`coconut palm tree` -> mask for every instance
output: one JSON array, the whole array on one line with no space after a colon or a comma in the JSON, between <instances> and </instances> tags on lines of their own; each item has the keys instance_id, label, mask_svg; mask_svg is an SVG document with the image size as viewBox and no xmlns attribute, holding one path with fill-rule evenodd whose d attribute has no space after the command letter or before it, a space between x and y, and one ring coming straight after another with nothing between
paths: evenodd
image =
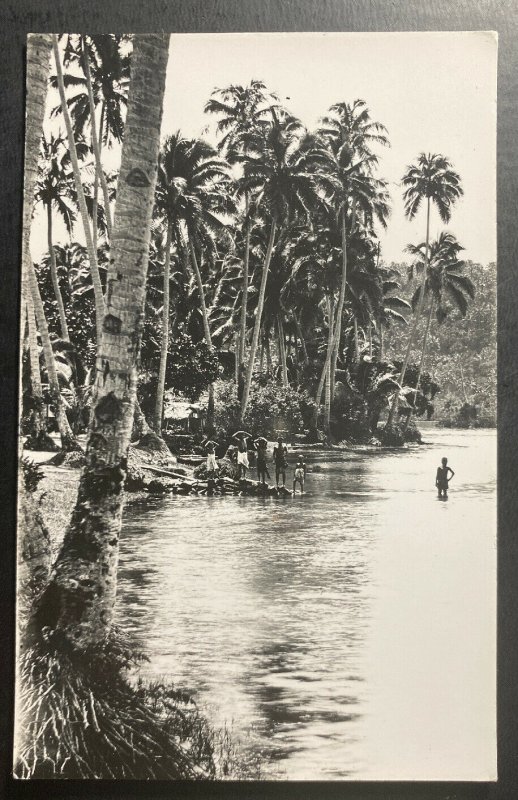
<instances>
[{"instance_id":1,"label":"coconut palm tree","mask_svg":"<svg viewBox=\"0 0 518 800\"><path fill-rule=\"evenodd\" d=\"M161 154L159 164L156 197L156 213L165 222L167 233L164 272L164 307L162 325L162 349L155 417L155 426L158 434L161 427L166 366L169 318L168 288L171 244L174 240L179 252L184 253L193 272L198 290L205 339L208 346L212 348L212 342L203 281L197 253L213 253L216 238L225 234L228 228L223 215L236 211L231 196L231 180L229 166L217 153L211 145L200 139L186 139L178 132L166 138Z\"/></svg>"},{"instance_id":2,"label":"coconut palm tree","mask_svg":"<svg viewBox=\"0 0 518 800\"><path fill-rule=\"evenodd\" d=\"M409 278L425 273L424 281L416 290L412 298L412 307L415 312L420 300L423 285L425 301L429 296L429 305L414 395L414 410L419 389L432 317L434 309L438 323L442 323L454 308L464 317L468 309L468 298L474 299L474 285L468 276L464 274L465 262L458 259L460 252L464 249L453 234L443 231L436 241L430 242L427 254L426 242L416 246L411 244L406 247L406 251L415 257L409 269ZM407 425L412 415L407 418Z\"/></svg>"},{"instance_id":3,"label":"coconut palm tree","mask_svg":"<svg viewBox=\"0 0 518 800\"><path fill-rule=\"evenodd\" d=\"M69 110L66 98L64 81L58 37L53 34L53 50L56 67L57 83L66 130L69 150L78 201L79 210L82 221L91 273L95 299L96 315L96 332L98 345L100 343L102 326L102 321L104 317L104 300L98 265L97 253L95 248L83 186L79 163L79 156Z\"/></svg>"},{"instance_id":4,"label":"coconut palm tree","mask_svg":"<svg viewBox=\"0 0 518 800\"><path fill-rule=\"evenodd\" d=\"M77 653L105 640L112 623L117 581L117 564L127 452L131 436L137 384L137 368L143 319L150 236L160 139L160 131L169 42L168 34L135 35L127 119L121 158L121 172L127 178L120 182L114 222L107 308L98 358L91 427L87 445L86 464L81 475L76 505L49 583L39 599L32 619L36 632L46 627L50 636L56 635Z\"/></svg>"},{"instance_id":5,"label":"coconut palm tree","mask_svg":"<svg viewBox=\"0 0 518 800\"><path fill-rule=\"evenodd\" d=\"M215 130L222 136L219 143L220 150L226 157L230 164L240 163L246 155L247 145L264 127L269 117L269 108L277 106L278 98L267 90L265 84L253 78L248 86L232 85L224 89L215 89L205 107L204 112L220 116ZM250 240L253 217L253 209L250 202L250 192L245 189L242 193L244 200L244 208L242 216L242 228L244 232L240 328L237 352L237 376L243 373L245 360L247 323L247 310L249 279Z\"/></svg>"},{"instance_id":6,"label":"coconut palm tree","mask_svg":"<svg viewBox=\"0 0 518 800\"><path fill-rule=\"evenodd\" d=\"M259 211L269 223L269 233L262 271L252 340L241 402L241 416L244 417L247 407L260 332L267 279L278 229L289 226L299 220L307 220L310 214L327 206L332 192L335 188L335 183L330 172L332 164L329 152L311 135L304 130L299 122L271 111L272 121L265 135L259 136L249 146L243 165L242 189L256 194Z\"/></svg>"},{"instance_id":7,"label":"coconut palm tree","mask_svg":"<svg viewBox=\"0 0 518 800\"><path fill-rule=\"evenodd\" d=\"M411 309L411 305L403 298L398 295L393 294L401 289L400 279L401 275L399 270L393 267L380 267L378 270L380 276L381 284L382 300L377 315L377 320L379 343L378 357L379 361L383 361L384 357L384 329L394 322L408 324L407 319L404 315L405 311Z\"/></svg>"},{"instance_id":8,"label":"coconut palm tree","mask_svg":"<svg viewBox=\"0 0 518 800\"><path fill-rule=\"evenodd\" d=\"M65 88L74 89L73 93L67 100L76 135L83 136L90 130L90 139L96 167L93 191L94 206L97 207L97 196L99 183L102 189L108 236L111 237L112 219L110 204L110 193L102 163L102 146L111 146L112 142L121 142L124 126L124 114L127 104L130 56L127 35L98 34L85 36L68 35L64 53L64 64L75 63L81 68L82 75L69 72L64 75ZM93 237L96 241L96 213L94 213ZM61 105L52 110L52 114L61 113Z\"/></svg>"},{"instance_id":9,"label":"coconut palm tree","mask_svg":"<svg viewBox=\"0 0 518 800\"><path fill-rule=\"evenodd\" d=\"M429 252L430 217L431 205L435 205L441 219L445 225L449 222L453 205L463 194L460 177L453 169L450 161L444 155L420 153L416 164L410 165L403 177L405 213L409 220L414 219L424 200L426 205L425 265L416 312L410 329L407 347L400 374L400 387L403 385L415 333L423 308ZM398 393L395 393L391 405L386 426L388 432L392 426L398 403Z\"/></svg>"},{"instance_id":10,"label":"coconut palm tree","mask_svg":"<svg viewBox=\"0 0 518 800\"><path fill-rule=\"evenodd\" d=\"M27 63L26 133L24 177L23 233L22 244L22 270L24 287L33 304L37 325L40 333L49 379L49 388L61 437L63 449L75 449L77 445L67 420L59 387L50 337L29 247L30 231L38 177L38 161L43 125L48 78L50 66L49 59L52 46L52 37L46 34L35 34L28 37Z\"/></svg>"},{"instance_id":11,"label":"coconut palm tree","mask_svg":"<svg viewBox=\"0 0 518 800\"><path fill-rule=\"evenodd\" d=\"M351 105L344 103L334 104L320 123L318 134L326 143L333 155L335 175L338 188L334 196L334 206L337 227L341 230L342 277L336 313L336 325L324 363L323 376L329 372L331 397L339 349L347 279L347 257L348 237L354 232L358 218L365 228L372 228L374 218L385 228L389 212L389 199L386 182L374 177L374 170L379 160L372 150L373 145L389 146L386 129L382 124L371 120L365 101L357 99ZM316 396L316 415L318 419L323 383ZM327 407L326 421L331 410Z\"/></svg>"},{"instance_id":12,"label":"coconut palm tree","mask_svg":"<svg viewBox=\"0 0 518 800\"><path fill-rule=\"evenodd\" d=\"M48 138L43 136L41 142L41 152L40 173L36 189L35 200L43 205L47 218L47 238L51 277L59 314L61 337L69 341L69 335L64 304L59 284L53 238L53 211L55 210L63 222L68 233L71 234L76 215L75 206L76 196L72 174L70 170L68 152L62 137L52 135Z\"/></svg>"}]
</instances>

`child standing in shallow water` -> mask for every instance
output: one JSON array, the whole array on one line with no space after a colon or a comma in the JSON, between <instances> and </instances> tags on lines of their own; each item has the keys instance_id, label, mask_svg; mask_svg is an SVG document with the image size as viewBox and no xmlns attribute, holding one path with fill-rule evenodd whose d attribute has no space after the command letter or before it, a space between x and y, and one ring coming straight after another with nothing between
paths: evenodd
<instances>
[{"instance_id":1,"label":"child standing in shallow water","mask_svg":"<svg viewBox=\"0 0 518 800\"><path fill-rule=\"evenodd\" d=\"M448 484L455 473L447 464L447 458L443 457L441 461L441 466L437 468L436 481L436 486L438 490L438 496L441 497L447 498ZM451 473L450 477L447 476Z\"/></svg>"},{"instance_id":2,"label":"child standing in shallow water","mask_svg":"<svg viewBox=\"0 0 518 800\"><path fill-rule=\"evenodd\" d=\"M293 486L293 492L295 495L296 485L298 482L300 485L300 493L303 494L304 492L304 483L306 475L306 464L300 457L297 461L294 473Z\"/></svg>"}]
</instances>

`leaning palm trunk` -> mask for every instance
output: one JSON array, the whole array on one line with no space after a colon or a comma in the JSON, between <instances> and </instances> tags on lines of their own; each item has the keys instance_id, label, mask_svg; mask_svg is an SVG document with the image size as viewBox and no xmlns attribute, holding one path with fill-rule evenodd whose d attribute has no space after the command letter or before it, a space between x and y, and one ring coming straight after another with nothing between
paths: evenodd
<instances>
[{"instance_id":1,"label":"leaning palm trunk","mask_svg":"<svg viewBox=\"0 0 518 800\"><path fill-rule=\"evenodd\" d=\"M302 351L303 361L304 365L308 365L309 361L306 345L301 326L300 321L296 314L294 312L293 317L295 324L297 335Z\"/></svg>"},{"instance_id":2,"label":"leaning palm trunk","mask_svg":"<svg viewBox=\"0 0 518 800\"><path fill-rule=\"evenodd\" d=\"M410 421L416 410L417 397L419 391L422 372L427 346L427 342L432 316L434 301L432 297L430 304L425 332L424 336L420 361L417 378L416 385L414 392L414 405L408 416L404 426L404 431L408 426Z\"/></svg>"},{"instance_id":3,"label":"leaning palm trunk","mask_svg":"<svg viewBox=\"0 0 518 800\"><path fill-rule=\"evenodd\" d=\"M203 283L193 243L189 237L188 244L192 268L194 273L199 295L203 324L205 340L209 348L212 348L212 343L208 315L205 301L205 297ZM213 427L214 413L214 386L212 382L208 388L207 426L208 430L211 431Z\"/></svg>"},{"instance_id":4,"label":"leaning palm trunk","mask_svg":"<svg viewBox=\"0 0 518 800\"><path fill-rule=\"evenodd\" d=\"M106 178L102 165L101 155L102 125L100 128L100 139L97 138L95 111L95 104L92 85L90 67L88 54L84 37L82 37L82 52L86 76L90 115L91 140L96 164L96 175L101 184L103 195L105 216L109 240L111 241L112 233L112 223L108 189ZM95 192L94 197L94 206L97 206L97 195Z\"/></svg>"},{"instance_id":5,"label":"leaning palm trunk","mask_svg":"<svg viewBox=\"0 0 518 800\"><path fill-rule=\"evenodd\" d=\"M49 386L49 392L61 439L61 449L65 451L80 450L79 445L73 433L67 418L63 401L61 394L52 345L34 267L28 253L26 267L28 278L28 285L31 295L38 329L40 333L44 358L47 371Z\"/></svg>"},{"instance_id":6,"label":"leaning palm trunk","mask_svg":"<svg viewBox=\"0 0 518 800\"><path fill-rule=\"evenodd\" d=\"M33 34L28 37L27 56L26 142L25 147L23 221L22 256L22 286L26 289L25 294L29 309L33 307L41 337L43 350L49 379L49 387L55 414L61 436L63 449L76 449L77 445L66 416L60 392L53 351L35 272L29 249L32 214L37 177L38 157L43 126L52 41L52 37L47 34Z\"/></svg>"},{"instance_id":7,"label":"leaning palm trunk","mask_svg":"<svg viewBox=\"0 0 518 800\"><path fill-rule=\"evenodd\" d=\"M37 338L37 331L34 313L34 306L31 293L28 284L28 269L22 269L22 303L25 307L27 322L27 335L30 375L31 389L33 410L31 416L31 428L29 434L32 439L33 445L37 442L41 442L42 449L47 448L48 440L46 433L45 417Z\"/></svg>"},{"instance_id":8,"label":"leaning palm trunk","mask_svg":"<svg viewBox=\"0 0 518 800\"><path fill-rule=\"evenodd\" d=\"M31 226L35 192L38 176L38 162L45 110L48 77L50 69L50 57L52 45L51 34L29 34L27 41L26 111L24 178L22 253L21 271L22 275L22 305L25 298L28 311L29 333L29 342L33 344L30 354L33 376L39 375L39 363L37 359L36 334L34 326L34 314L29 284L28 267L31 263L29 250ZM41 380L39 384L41 394Z\"/></svg>"},{"instance_id":9,"label":"leaning palm trunk","mask_svg":"<svg viewBox=\"0 0 518 800\"><path fill-rule=\"evenodd\" d=\"M254 325L252 340L246 372L245 384L241 401L241 410L240 415L242 421L247 410L252 380L253 369L259 340L264 304L267 280L273 249L277 226L276 220L272 220L269 239L261 277L261 281Z\"/></svg>"},{"instance_id":10,"label":"leaning palm trunk","mask_svg":"<svg viewBox=\"0 0 518 800\"><path fill-rule=\"evenodd\" d=\"M78 204L83 226L94 293L96 314L96 335L98 348L100 344L105 307L101 281L98 267L97 256L94 244L80 171L72 124L67 104L57 36L53 34L53 45L61 107L65 123L76 190L78 198Z\"/></svg>"},{"instance_id":11,"label":"leaning palm trunk","mask_svg":"<svg viewBox=\"0 0 518 800\"><path fill-rule=\"evenodd\" d=\"M427 198L427 205L426 241L425 248L425 260L422 280L421 284L417 310L409 333L409 337L406 351L400 375L399 382L401 389L403 386L415 332L421 315L424 303L426 281L427 277L429 258L429 239L430 217L430 198ZM396 391L393 397L385 429L388 430L392 427L397 409L399 398L399 391Z\"/></svg>"},{"instance_id":12,"label":"leaning palm trunk","mask_svg":"<svg viewBox=\"0 0 518 800\"><path fill-rule=\"evenodd\" d=\"M161 351L158 378L154 423L155 432L160 436L161 434L163 418L163 407L165 388L167 361L169 341L170 287L170 257L173 229L172 221L168 221L164 270L163 295L162 329Z\"/></svg>"},{"instance_id":13,"label":"leaning palm trunk","mask_svg":"<svg viewBox=\"0 0 518 800\"><path fill-rule=\"evenodd\" d=\"M112 243L112 261L108 278L107 307L101 344L97 357L97 373L94 391L92 419L86 454L86 464L82 471L76 504L48 585L36 605L32 620L35 634L47 625L49 635L56 635L77 652L104 641L111 628L116 593L118 546L121 524L126 461L132 426L138 374L137 369L144 316L144 307L154 193L156 181L162 109L168 53L169 35L135 35L126 127L122 151Z\"/></svg>"},{"instance_id":14,"label":"leaning palm trunk","mask_svg":"<svg viewBox=\"0 0 518 800\"><path fill-rule=\"evenodd\" d=\"M336 368L340 347L343 312L345 298L345 294L347 283L347 268L348 264L347 257L347 238L346 213L345 206L342 210L341 219L342 257L342 269L341 282L338 303L336 314L336 327L333 338L332 344L333 352L331 358L330 388L332 395L334 392L334 388ZM352 227L355 223L356 213L356 204L354 202L352 212Z\"/></svg>"},{"instance_id":15,"label":"leaning palm trunk","mask_svg":"<svg viewBox=\"0 0 518 800\"><path fill-rule=\"evenodd\" d=\"M288 384L287 361L286 355L285 336L283 322L279 313L276 318L278 335L279 353L279 358L281 369L281 375L282 385L286 387Z\"/></svg>"},{"instance_id":16,"label":"leaning palm trunk","mask_svg":"<svg viewBox=\"0 0 518 800\"><path fill-rule=\"evenodd\" d=\"M249 273L250 235L250 218L249 220L250 206L249 195L246 191L245 198L245 222L246 228L242 283L242 296L240 326L238 357L238 370L242 368L245 362L246 348L247 309Z\"/></svg>"},{"instance_id":17,"label":"leaning palm trunk","mask_svg":"<svg viewBox=\"0 0 518 800\"><path fill-rule=\"evenodd\" d=\"M47 228L48 246L50 261L50 268L52 283L57 304L60 323L61 338L66 341L70 341L64 305L59 283L55 253L53 242L52 227L52 208L50 202L47 206Z\"/></svg>"},{"instance_id":18,"label":"leaning palm trunk","mask_svg":"<svg viewBox=\"0 0 518 800\"><path fill-rule=\"evenodd\" d=\"M315 398L314 424L315 430L318 426L318 421L320 412L320 408L322 399L322 395L332 356L333 330L333 319L330 312L329 321L328 343L326 351L326 355ZM328 299L328 309L332 308L330 299Z\"/></svg>"},{"instance_id":19,"label":"leaning palm trunk","mask_svg":"<svg viewBox=\"0 0 518 800\"><path fill-rule=\"evenodd\" d=\"M331 405L332 405L334 390L334 377L332 373L333 361L333 354L328 361L325 379L325 431L329 437L330 431ZM338 319L334 317L333 298L331 294L329 297L329 334L330 340L328 344L328 348L333 346L333 332L339 324Z\"/></svg>"}]
</instances>

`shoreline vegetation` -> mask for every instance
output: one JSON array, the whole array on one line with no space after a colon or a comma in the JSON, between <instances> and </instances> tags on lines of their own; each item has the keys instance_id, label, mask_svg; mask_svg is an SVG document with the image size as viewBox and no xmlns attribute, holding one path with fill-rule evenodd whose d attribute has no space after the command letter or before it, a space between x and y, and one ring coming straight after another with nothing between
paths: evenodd
<instances>
[{"instance_id":1,"label":"shoreline vegetation","mask_svg":"<svg viewBox=\"0 0 518 800\"><path fill-rule=\"evenodd\" d=\"M155 494L288 494L249 479L240 480L235 431L290 443L297 454L308 448L401 447L420 442L419 418L463 428L495 423L495 267L462 260L463 246L449 229L437 230L437 218L447 227L463 194L462 180L447 156L435 153L407 154L414 162L401 166L405 217L412 221L422 208L422 240L407 244L400 264L385 262L378 233L389 224L391 200L383 171L383 152L390 144L386 126L372 118L366 100L337 98L312 131L261 80L214 90L204 105L212 135L186 139L180 132L161 134L169 42L168 34L110 35L36 34L28 38L22 261L22 388L20 430L25 449L19 477L18 621L20 634L14 773L19 778L247 778L260 776L260 763L246 763L227 730L214 731L190 698L165 681L147 685L133 680L139 658L115 624L118 552L124 506ZM47 252L33 260L31 232L36 217L45 221ZM108 170L107 150L120 157L120 168ZM219 459L219 475L210 475L209 453Z\"/></svg>"}]
</instances>

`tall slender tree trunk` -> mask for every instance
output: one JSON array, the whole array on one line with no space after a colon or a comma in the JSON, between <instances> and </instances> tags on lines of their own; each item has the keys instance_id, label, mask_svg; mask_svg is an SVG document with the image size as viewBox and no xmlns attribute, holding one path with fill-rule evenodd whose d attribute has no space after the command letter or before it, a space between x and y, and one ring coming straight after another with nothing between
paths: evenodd
<instances>
[{"instance_id":1,"label":"tall slender tree trunk","mask_svg":"<svg viewBox=\"0 0 518 800\"><path fill-rule=\"evenodd\" d=\"M408 343L400 375L399 382L401 389L403 386L415 332L423 309L429 260L429 240L430 218L430 199L428 196L427 201L426 243L425 246L425 261L422 281L421 284L418 305L414 319L410 329ZM388 430L392 427L397 409L399 398L399 393L397 390L393 397L385 429Z\"/></svg>"},{"instance_id":2,"label":"tall slender tree trunk","mask_svg":"<svg viewBox=\"0 0 518 800\"><path fill-rule=\"evenodd\" d=\"M166 240L166 249L164 263L163 294L162 331L161 349L154 420L154 428L156 433L161 436L163 417L163 409L169 341L170 290L170 265L171 247L173 231L173 225L171 220L168 221Z\"/></svg>"},{"instance_id":3,"label":"tall slender tree trunk","mask_svg":"<svg viewBox=\"0 0 518 800\"><path fill-rule=\"evenodd\" d=\"M329 319L328 344L326 350L326 355L315 397L314 425L315 429L318 427L318 421L322 399L322 395L332 356L333 328L333 320L330 314ZM331 307L331 302L328 296L328 314Z\"/></svg>"},{"instance_id":4,"label":"tall slender tree trunk","mask_svg":"<svg viewBox=\"0 0 518 800\"><path fill-rule=\"evenodd\" d=\"M434 305L434 299L432 298L431 300L427 317L427 322L425 332L423 339L423 343L417 378L416 385L414 392L414 406L411 410L406 420L404 427L405 431L408 426L410 421L416 410L417 397L419 391L422 372L426 351L428 338Z\"/></svg>"},{"instance_id":5,"label":"tall slender tree trunk","mask_svg":"<svg viewBox=\"0 0 518 800\"><path fill-rule=\"evenodd\" d=\"M266 360L266 365L267 375L270 376L272 372L272 362L270 344L270 340L269 331L265 331L265 338Z\"/></svg>"},{"instance_id":6,"label":"tall slender tree trunk","mask_svg":"<svg viewBox=\"0 0 518 800\"><path fill-rule=\"evenodd\" d=\"M92 233L95 252L98 253L98 201L99 179L99 173L96 168L94 177L93 194L92 221ZM102 144L102 140L104 125L104 101L101 105L101 112L99 126L99 155L101 154Z\"/></svg>"},{"instance_id":7,"label":"tall slender tree trunk","mask_svg":"<svg viewBox=\"0 0 518 800\"><path fill-rule=\"evenodd\" d=\"M45 111L48 78L50 70L50 59L52 47L52 39L50 34L29 34L27 41L26 109L23 210L22 231L22 260L21 264L22 284L21 300L23 308L24 297L28 308L28 324L33 326L33 345L36 341L36 334L34 328L34 319L29 308L32 308L28 269L29 265L32 265L30 253L30 237L36 187L38 178L38 164ZM31 372L34 377L39 376L39 359L37 359L37 348L33 348L30 355L32 368ZM29 336L31 342L31 330L29 326ZM23 350L20 346L20 358ZM20 375L22 374L20 361ZM22 406L20 402L20 414Z\"/></svg>"},{"instance_id":8,"label":"tall slender tree trunk","mask_svg":"<svg viewBox=\"0 0 518 800\"><path fill-rule=\"evenodd\" d=\"M333 384L332 365L332 358L328 359L326 375L325 376L325 429L328 437L330 433L330 427L331 407L333 399L334 388ZM332 347L333 337L333 332L335 328L339 323L334 314L333 296L329 294L328 302L329 324L329 335L330 339L328 346Z\"/></svg>"},{"instance_id":9,"label":"tall slender tree trunk","mask_svg":"<svg viewBox=\"0 0 518 800\"><path fill-rule=\"evenodd\" d=\"M267 280L273 249L277 227L277 223L274 219L271 224L270 234L264 263L261 278L258 302L248 363L246 373L245 383L241 403L241 420L243 420L248 404L254 365L258 344L261 326Z\"/></svg>"},{"instance_id":10,"label":"tall slender tree trunk","mask_svg":"<svg viewBox=\"0 0 518 800\"><path fill-rule=\"evenodd\" d=\"M127 118L123 143L112 244L112 260L108 277L107 307L100 350L97 356L97 371L94 392L92 421L87 445L86 464L81 475L76 505L50 580L36 607L33 621L36 631L48 625L50 635L56 634L77 652L104 640L111 629L117 583L117 566L127 454L132 428L138 375L137 370L143 322L153 202L156 182L163 100L168 55L169 35L136 35L134 40Z\"/></svg>"},{"instance_id":11,"label":"tall slender tree trunk","mask_svg":"<svg viewBox=\"0 0 518 800\"><path fill-rule=\"evenodd\" d=\"M282 385L286 387L288 384L287 361L286 355L285 336L284 328L281 316L278 314L276 318L278 337L279 351L279 360L281 368L281 375Z\"/></svg>"},{"instance_id":12,"label":"tall slender tree trunk","mask_svg":"<svg viewBox=\"0 0 518 800\"><path fill-rule=\"evenodd\" d=\"M26 314L28 353L32 401L33 408L30 420L30 428L29 435L32 440L32 447L37 443L41 443L41 449L49 449L49 438L46 433L45 412L41 379L39 353L37 339L37 331L32 297L28 283L28 271L25 267L22 271L22 299Z\"/></svg>"},{"instance_id":13,"label":"tall slender tree trunk","mask_svg":"<svg viewBox=\"0 0 518 800\"><path fill-rule=\"evenodd\" d=\"M369 320L368 327L368 331L369 351L369 355L372 359L373 353L373 329L372 322L373 321Z\"/></svg>"},{"instance_id":14,"label":"tall slender tree trunk","mask_svg":"<svg viewBox=\"0 0 518 800\"><path fill-rule=\"evenodd\" d=\"M246 339L247 317L248 286L249 280L249 264L250 242L250 202L249 193L245 192L245 224L246 228L245 237L245 248L243 264L242 289L242 297L240 327L239 349L238 353L239 369L244 366L246 354Z\"/></svg>"},{"instance_id":15,"label":"tall slender tree trunk","mask_svg":"<svg viewBox=\"0 0 518 800\"><path fill-rule=\"evenodd\" d=\"M200 301L205 339L208 347L212 348L212 342L205 299L203 283L194 247L189 236L188 244L192 268L195 276ZM213 430L214 410L214 385L212 382L208 388L207 426L208 433Z\"/></svg>"},{"instance_id":16,"label":"tall slender tree trunk","mask_svg":"<svg viewBox=\"0 0 518 800\"><path fill-rule=\"evenodd\" d=\"M97 255L94 245L79 165L72 124L67 104L57 35L53 35L53 47L61 106L65 124L76 190L78 198L78 203L84 231L94 293L96 313L96 335L98 347L100 344L105 307L102 288L97 259Z\"/></svg>"},{"instance_id":17,"label":"tall slender tree trunk","mask_svg":"<svg viewBox=\"0 0 518 800\"><path fill-rule=\"evenodd\" d=\"M383 362L384 356L384 331L383 324L380 320L379 325L379 360Z\"/></svg>"},{"instance_id":18,"label":"tall slender tree trunk","mask_svg":"<svg viewBox=\"0 0 518 800\"><path fill-rule=\"evenodd\" d=\"M41 336L42 346L49 384L49 392L61 439L61 446L64 451L81 450L69 424L60 390L59 381L55 363L54 354L35 271L29 254L26 267L28 276L28 286L31 293L37 325Z\"/></svg>"},{"instance_id":19,"label":"tall slender tree trunk","mask_svg":"<svg viewBox=\"0 0 518 800\"><path fill-rule=\"evenodd\" d=\"M82 52L86 79L89 104L91 126L91 135L92 147L96 164L96 173L101 184L103 195L105 216L109 240L111 241L112 233L112 222L107 183L102 164L101 155L101 141L97 138L95 108L95 101L93 91L90 66L88 53L84 36L82 36Z\"/></svg>"},{"instance_id":20,"label":"tall slender tree trunk","mask_svg":"<svg viewBox=\"0 0 518 800\"><path fill-rule=\"evenodd\" d=\"M295 323L297 335L302 351L303 357L303 361L304 365L308 366L309 360L306 345L301 326L300 321L296 314L294 312L293 317Z\"/></svg>"},{"instance_id":21,"label":"tall slender tree trunk","mask_svg":"<svg viewBox=\"0 0 518 800\"><path fill-rule=\"evenodd\" d=\"M359 346L358 329L358 325L356 315L353 318L353 324L354 334L353 332L354 340L354 357L355 363L359 363Z\"/></svg>"},{"instance_id":22,"label":"tall slender tree trunk","mask_svg":"<svg viewBox=\"0 0 518 800\"><path fill-rule=\"evenodd\" d=\"M53 242L52 223L52 208L50 203L46 206L47 214L47 232L48 246L50 261L50 268L52 283L57 304L60 323L61 338L66 341L70 341L64 305L59 282L55 253Z\"/></svg>"}]
</instances>

